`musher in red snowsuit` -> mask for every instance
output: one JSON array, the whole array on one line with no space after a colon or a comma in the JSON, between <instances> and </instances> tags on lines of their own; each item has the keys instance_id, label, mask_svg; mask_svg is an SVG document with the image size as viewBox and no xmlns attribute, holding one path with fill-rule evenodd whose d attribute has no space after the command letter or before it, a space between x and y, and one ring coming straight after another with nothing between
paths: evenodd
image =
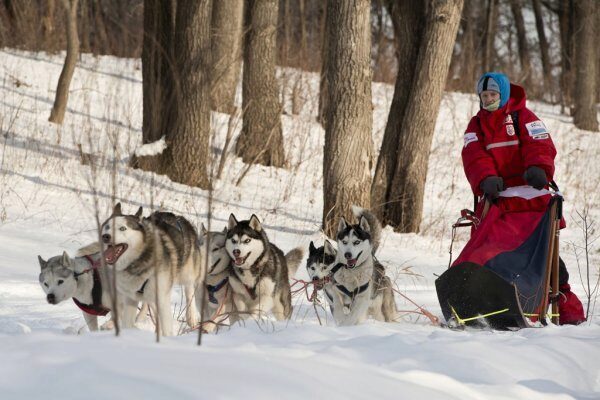
<instances>
[{"instance_id":1,"label":"musher in red snowsuit","mask_svg":"<svg viewBox=\"0 0 600 400\"><path fill-rule=\"evenodd\" d=\"M510 83L506 75L499 73L486 73L478 80L477 93L480 99L480 111L471 119L465 132L462 156L465 173L475 195L496 199L500 191L513 186L529 185L539 190L547 187L548 181L553 179L556 150L544 123L530 110L526 107L526 96L523 87ZM559 269L559 289L562 295L559 302L560 324L578 324L585 320L582 304L575 294L571 292L566 268L561 258ZM501 205L505 211L545 211L548 201L546 195L529 200L514 197ZM483 201L477 207L481 213Z\"/></svg>"}]
</instances>

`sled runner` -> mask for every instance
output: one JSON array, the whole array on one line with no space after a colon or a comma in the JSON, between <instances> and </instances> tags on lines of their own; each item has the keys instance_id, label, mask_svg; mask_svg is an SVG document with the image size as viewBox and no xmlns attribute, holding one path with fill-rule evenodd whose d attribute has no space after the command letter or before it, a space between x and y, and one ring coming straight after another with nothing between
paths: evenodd
<instances>
[{"instance_id":1,"label":"sled runner","mask_svg":"<svg viewBox=\"0 0 600 400\"><path fill-rule=\"evenodd\" d=\"M558 239L562 210L562 198L558 192L538 191L529 187L515 187L502 192L496 204L487 202L477 214L463 212L463 217L453 227L472 226L471 238L457 259L436 281L436 288L441 309L450 326L488 327L501 330L530 327L533 320L546 324L548 303L552 302L552 322L558 323L557 305L558 291Z\"/></svg>"}]
</instances>

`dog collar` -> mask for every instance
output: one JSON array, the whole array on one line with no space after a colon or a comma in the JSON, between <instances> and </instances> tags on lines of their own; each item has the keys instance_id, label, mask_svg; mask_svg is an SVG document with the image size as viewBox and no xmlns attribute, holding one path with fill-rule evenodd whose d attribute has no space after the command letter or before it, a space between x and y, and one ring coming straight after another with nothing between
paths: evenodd
<instances>
[{"instance_id":1,"label":"dog collar","mask_svg":"<svg viewBox=\"0 0 600 400\"><path fill-rule=\"evenodd\" d=\"M336 286L337 289L349 297L353 299L359 294L363 293L368 287L370 282L368 282L363 285L359 287L358 287L351 291L346 288L345 286L338 284Z\"/></svg>"},{"instance_id":2,"label":"dog collar","mask_svg":"<svg viewBox=\"0 0 600 400\"><path fill-rule=\"evenodd\" d=\"M338 263L332 268L329 274L329 276L333 276L339 269L346 266L346 264L340 263Z\"/></svg>"},{"instance_id":3,"label":"dog collar","mask_svg":"<svg viewBox=\"0 0 600 400\"><path fill-rule=\"evenodd\" d=\"M215 293L222 289L228 282L230 277L226 277L216 285L206 285L208 292L209 297L209 301L214 304L218 304L218 301L215 296Z\"/></svg>"}]
</instances>

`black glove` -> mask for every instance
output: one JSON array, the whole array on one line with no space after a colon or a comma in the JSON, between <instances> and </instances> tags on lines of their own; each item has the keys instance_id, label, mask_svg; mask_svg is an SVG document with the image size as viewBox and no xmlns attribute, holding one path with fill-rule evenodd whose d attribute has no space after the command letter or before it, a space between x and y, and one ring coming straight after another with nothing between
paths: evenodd
<instances>
[{"instance_id":1,"label":"black glove","mask_svg":"<svg viewBox=\"0 0 600 400\"><path fill-rule=\"evenodd\" d=\"M489 176L483 180L480 184L480 189L487 195L493 199L497 198L500 191L504 190L504 185L503 178L496 176Z\"/></svg>"},{"instance_id":2,"label":"black glove","mask_svg":"<svg viewBox=\"0 0 600 400\"><path fill-rule=\"evenodd\" d=\"M548 179L547 179L545 171L541 168L536 166L530 166L526 171L523 177L527 184L539 190L543 189L548 183Z\"/></svg>"}]
</instances>

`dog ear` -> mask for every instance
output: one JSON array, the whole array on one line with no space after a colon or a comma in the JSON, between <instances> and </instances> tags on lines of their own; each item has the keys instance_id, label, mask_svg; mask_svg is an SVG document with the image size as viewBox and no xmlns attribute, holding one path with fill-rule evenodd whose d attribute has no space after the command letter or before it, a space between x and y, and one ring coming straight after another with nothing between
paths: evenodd
<instances>
[{"instance_id":1,"label":"dog ear","mask_svg":"<svg viewBox=\"0 0 600 400\"><path fill-rule=\"evenodd\" d=\"M38 256L38 261L42 270L47 266L47 261L43 260L43 259L39 254Z\"/></svg>"},{"instance_id":2,"label":"dog ear","mask_svg":"<svg viewBox=\"0 0 600 400\"><path fill-rule=\"evenodd\" d=\"M228 229L230 230L237 226L238 222L236 218L233 213L231 213L228 222Z\"/></svg>"},{"instance_id":3,"label":"dog ear","mask_svg":"<svg viewBox=\"0 0 600 400\"><path fill-rule=\"evenodd\" d=\"M334 256L338 253L337 252L333 247L330 241L326 239L325 241L324 248L324 252L325 254Z\"/></svg>"},{"instance_id":4,"label":"dog ear","mask_svg":"<svg viewBox=\"0 0 600 400\"><path fill-rule=\"evenodd\" d=\"M208 232L204 224L205 223L201 223L200 231L202 236L206 236Z\"/></svg>"},{"instance_id":5,"label":"dog ear","mask_svg":"<svg viewBox=\"0 0 600 400\"><path fill-rule=\"evenodd\" d=\"M121 204L120 202L116 204L113 209L113 215L116 216L120 216L122 215Z\"/></svg>"},{"instance_id":6,"label":"dog ear","mask_svg":"<svg viewBox=\"0 0 600 400\"><path fill-rule=\"evenodd\" d=\"M69 256L65 250L62 255L62 262L63 266L68 267L72 266L71 265L71 260Z\"/></svg>"},{"instance_id":7,"label":"dog ear","mask_svg":"<svg viewBox=\"0 0 600 400\"><path fill-rule=\"evenodd\" d=\"M315 246L314 245L313 241L311 241L309 245L309 253L313 253L317 250Z\"/></svg>"},{"instance_id":8,"label":"dog ear","mask_svg":"<svg viewBox=\"0 0 600 400\"><path fill-rule=\"evenodd\" d=\"M222 232L223 233L225 233L226 235L227 231L227 226L225 226Z\"/></svg>"},{"instance_id":9,"label":"dog ear","mask_svg":"<svg viewBox=\"0 0 600 400\"><path fill-rule=\"evenodd\" d=\"M344 217L341 217L341 218L338 225L338 232L342 231L346 229L348 225Z\"/></svg>"},{"instance_id":10,"label":"dog ear","mask_svg":"<svg viewBox=\"0 0 600 400\"><path fill-rule=\"evenodd\" d=\"M134 216L139 219L142 215L143 211L143 208L140 206L136 213L135 212Z\"/></svg>"},{"instance_id":11,"label":"dog ear","mask_svg":"<svg viewBox=\"0 0 600 400\"><path fill-rule=\"evenodd\" d=\"M262 231L262 226L257 216L253 214L250 219L249 224L250 228L254 229L254 230L259 232Z\"/></svg>"},{"instance_id":12,"label":"dog ear","mask_svg":"<svg viewBox=\"0 0 600 400\"><path fill-rule=\"evenodd\" d=\"M369 224L367 220L364 216L361 216L359 224L360 228L366 232L370 233L371 229Z\"/></svg>"}]
</instances>

